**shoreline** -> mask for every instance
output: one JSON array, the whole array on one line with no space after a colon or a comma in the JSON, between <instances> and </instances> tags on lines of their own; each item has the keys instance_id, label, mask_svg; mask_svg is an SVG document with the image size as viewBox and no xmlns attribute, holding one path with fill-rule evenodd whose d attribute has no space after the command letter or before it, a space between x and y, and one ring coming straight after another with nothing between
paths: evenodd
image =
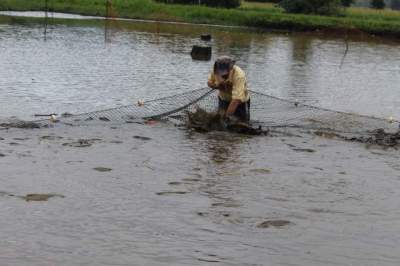
<instances>
[{"instance_id":1,"label":"shoreline","mask_svg":"<svg viewBox=\"0 0 400 266\"><path fill-rule=\"evenodd\" d=\"M60 0L54 0L48 8L49 13L60 13L81 15L96 19L106 19L109 14L110 19L124 21L152 22L181 25L197 25L211 27L246 29L275 32L313 32L325 34L338 34L347 39L347 35L364 35L384 37L398 40L400 36L400 12L392 11L379 11L364 9L351 8L345 11L344 15L335 17L283 13L281 9L268 4L255 7L249 2L237 9L222 9L200 6L172 5L156 3L146 0L133 0L127 3L115 2L111 8L112 12L104 6L92 0L81 1L82 5L71 3L67 4ZM44 12L45 8L42 3L33 3L23 0L18 4L14 1L10 1L0 4L0 11L7 12L33 11Z\"/></svg>"},{"instance_id":2,"label":"shoreline","mask_svg":"<svg viewBox=\"0 0 400 266\"><path fill-rule=\"evenodd\" d=\"M171 25L192 26L213 28L220 29L245 30L249 30L260 33L292 34L297 33L311 34L321 36L330 36L336 38L342 38L352 40L362 40L366 37L369 38L384 39L398 43L398 39L396 36L378 35L372 34L365 32L361 32L356 29L352 29L336 28L332 29L300 30L278 29L274 28L264 28L248 26L227 25L219 24L213 24L199 23L175 21L170 21L149 19L129 18L116 17L114 18L109 18L102 16L94 16L75 13L55 12L49 12L49 18L57 20L71 20L94 21L103 21L108 20L125 22L148 23L148 24L157 23L167 25ZM44 15L45 11L0 11L0 17L16 17L20 18L45 19Z\"/></svg>"}]
</instances>

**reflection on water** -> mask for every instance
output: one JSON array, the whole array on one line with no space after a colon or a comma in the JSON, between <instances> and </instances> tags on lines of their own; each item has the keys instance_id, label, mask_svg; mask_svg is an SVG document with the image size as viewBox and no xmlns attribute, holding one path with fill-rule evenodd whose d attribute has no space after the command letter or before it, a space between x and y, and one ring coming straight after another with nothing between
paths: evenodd
<instances>
[{"instance_id":1,"label":"reflection on water","mask_svg":"<svg viewBox=\"0 0 400 266\"><path fill-rule=\"evenodd\" d=\"M398 44L378 39L353 39L349 41L349 51L341 68L340 64L345 50L344 40L305 34L276 34L185 25L175 25L156 23L138 23L126 21L64 20L54 20L47 30L47 42L43 40L43 22L39 20L2 16L0 20L0 100L2 107L2 117L16 116L28 118L37 113L80 112L128 104L144 98L149 99L205 86L206 77L212 66L212 62L199 62L191 60L189 53L193 44L204 44L199 38L200 34L210 32L213 36L213 59L224 54L233 56L247 73L251 89L286 98L294 99L333 109L385 117L400 117L399 103L400 93L396 86L400 77Z\"/></svg>"},{"instance_id":2,"label":"reflection on water","mask_svg":"<svg viewBox=\"0 0 400 266\"><path fill-rule=\"evenodd\" d=\"M307 99L309 96L311 101L314 100L312 91L313 89L312 83L310 79L312 75L312 66L309 64L312 56L312 45L313 39L306 37L299 37L298 41L291 43L292 47L291 50L292 63L290 67L289 75L291 78L291 89L287 92L289 98L296 99Z\"/></svg>"}]
</instances>

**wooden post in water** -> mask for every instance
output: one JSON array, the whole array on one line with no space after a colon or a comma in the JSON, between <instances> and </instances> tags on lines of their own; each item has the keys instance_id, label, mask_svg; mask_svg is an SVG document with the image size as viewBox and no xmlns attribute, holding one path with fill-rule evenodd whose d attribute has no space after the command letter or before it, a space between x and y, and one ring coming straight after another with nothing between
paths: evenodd
<instances>
[{"instance_id":1,"label":"wooden post in water","mask_svg":"<svg viewBox=\"0 0 400 266\"><path fill-rule=\"evenodd\" d=\"M44 39L46 42L47 38L47 33L48 17L48 0L45 0L45 8L44 13L45 11L44 30Z\"/></svg>"},{"instance_id":2,"label":"wooden post in water","mask_svg":"<svg viewBox=\"0 0 400 266\"><path fill-rule=\"evenodd\" d=\"M111 16L110 11L111 13L111 0L106 0L105 3L105 33L104 31L105 40L106 44L109 40L108 36L109 22L110 22L109 19Z\"/></svg>"}]
</instances>

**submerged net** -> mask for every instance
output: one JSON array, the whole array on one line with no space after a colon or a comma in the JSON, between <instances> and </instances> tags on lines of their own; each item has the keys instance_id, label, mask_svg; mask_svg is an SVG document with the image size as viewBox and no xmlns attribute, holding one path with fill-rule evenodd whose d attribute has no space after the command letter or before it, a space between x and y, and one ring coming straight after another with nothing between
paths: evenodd
<instances>
[{"instance_id":1,"label":"submerged net","mask_svg":"<svg viewBox=\"0 0 400 266\"><path fill-rule=\"evenodd\" d=\"M259 125L269 128L280 128L291 129L296 128L310 130L321 130L343 134L352 135L369 135L374 133L377 129L382 129L386 132L398 132L399 128L399 121L372 117L349 113L335 111L286 100L257 92L251 91L251 119L253 125ZM217 92L208 88L200 89L154 100L121 107L75 115L65 114L57 118L57 122L52 119L45 119L27 122L25 121L10 121L0 124L0 126L7 127L33 128L38 127L49 127L57 123L62 124L76 126L93 124L98 123L129 123L145 119L168 119L180 123L185 122L187 118L186 111L193 112L198 108L211 112L216 111L218 107L218 103Z\"/></svg>"}]
</instances>

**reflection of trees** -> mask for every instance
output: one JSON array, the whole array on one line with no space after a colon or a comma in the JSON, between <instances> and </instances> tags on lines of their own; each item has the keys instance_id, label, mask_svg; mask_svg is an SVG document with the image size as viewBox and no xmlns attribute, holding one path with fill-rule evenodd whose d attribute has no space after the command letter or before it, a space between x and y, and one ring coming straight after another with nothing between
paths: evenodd
<instances>
[{"instance_id":1,"label":"reflection of trees","mask_svg":"<svg viewBox=\"0 0 400 266\"><path fill-rule=\"evenodd\" d=\"M216 40L215 42L214 51L216 55L226 55L231 56L245 68L251 63L251 57L254 53L254 48L260 46L264 47L268 45L271 39L268 35L263 34L251 33L229 32L222 32L215 35Z\"/></svg>"},{"instance_id":2,"label":"reflection of trees","mask_svg":"<svg viewBox=\"0 0 400 266\"><path fill-rule=\"evenodd\" d=\"M310 78L310 65L309 61L312 54L312 38L305 36L300 36L291 38L292 50L292 59L289 76L291 77L291 87L288 92L288 96L293 99L300 99L309 94L310 84L309 80Z\"/></svg>"},{"instance_id":3,"label":"reflection of trees","mask_svg":"<svg viewBox=\"0 0 400 266\"><path fill-rule=\"evenodd\" d=\"M105 36L106 42L110 42L117 32L123 31L130 32L135 32L146 35L146 45L154 45L158 48L176 54L189 54L191 47L196 44L205 45L211 45L213 49L213 53L214 57L222 55L228 55L233 57L237 60L239 64L245 68L252 63L253 50L259 48L263 48L263 52L272 39L271 36L254 32L245 32L241 29L221 29L209 27L192 25L161 23L154 23L138 22L114 20L114 14L111 12L105 22ZM204 42L200 40L200 36L205 33L212 34L212 42ZM133 42L138 42L137 36L130 36Z\"/></svg>"}]
</instances>

